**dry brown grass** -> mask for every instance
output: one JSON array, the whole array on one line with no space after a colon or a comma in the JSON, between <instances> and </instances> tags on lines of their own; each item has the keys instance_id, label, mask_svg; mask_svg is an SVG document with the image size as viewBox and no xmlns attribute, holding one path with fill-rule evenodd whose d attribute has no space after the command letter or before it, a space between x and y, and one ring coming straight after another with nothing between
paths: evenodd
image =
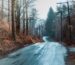
<instances>
[{"instance_id":1,"label":"dry brown grass","mask_svg":"<svg viewBox=\"0 0 75 65\"><path fill-rule=\"evenodd\" d=\"M11 27L9 28L9 24L6 20L5 18L4 20L0 21L0 55L4 55L9 53L10 52L19 48L23 47L28 44L29 45L33 43L40 42L42 40L36 37L34 37L30 35L26 36L26 35L20 33L19 35L16 35L16 41L13 41L11 35L10 36L11 31ZM10 25L11 26L11 23Z\"/></svg>"}]
</instances>

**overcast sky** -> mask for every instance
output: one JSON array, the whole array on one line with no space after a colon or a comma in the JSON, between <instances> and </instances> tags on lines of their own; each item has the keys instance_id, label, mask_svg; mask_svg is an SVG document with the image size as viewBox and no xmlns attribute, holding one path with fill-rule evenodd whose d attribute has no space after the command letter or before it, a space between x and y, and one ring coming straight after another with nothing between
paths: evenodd
<instances>
[{"instance_id":1,"label":"overcast sky","mask_svg":"<svg viewBox=\"0 0 75 65\"><path fill-rule=\"evenodd\" d=\"M36 8L38 11L39 16L38 17L42 19L46 19L47 18L47 14L49 10L50 6L53 7L54 10L56 10L57 3L56 5L56 3L64 1L67 1L65 0L37 0L36 7Z\"/></svg>"}]
</instances>

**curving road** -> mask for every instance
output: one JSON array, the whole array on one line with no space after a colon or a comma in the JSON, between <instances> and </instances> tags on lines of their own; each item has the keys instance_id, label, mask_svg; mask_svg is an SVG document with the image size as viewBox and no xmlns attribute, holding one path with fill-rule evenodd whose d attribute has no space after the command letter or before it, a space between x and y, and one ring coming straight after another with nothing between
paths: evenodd
<instances>
[{"instance_id":1,"label":"curving road","mask_svg":"<svg viewBox=\"0 0 75 65\"><path fill-rule=\"evenodd\" d=\"M57 43L55 44L57 45L53 44L56 42L51 42L52 44L53 45L46 43L40 43L42 44L38 43L37 43L33 45L29 46L19 50L16 52L9 54L8 57L0 60L0 65L63 65L66 63L64 61L60 62L62 61L59 61L64 59L64 55L66 55L66 53L64 52L66 52L65 48ZM57 52L59 52L58 54L57 56ZM60 47L57 47L58 46ZM59 59L56 59L57 58Z\"/></svg>"}]
</instances>

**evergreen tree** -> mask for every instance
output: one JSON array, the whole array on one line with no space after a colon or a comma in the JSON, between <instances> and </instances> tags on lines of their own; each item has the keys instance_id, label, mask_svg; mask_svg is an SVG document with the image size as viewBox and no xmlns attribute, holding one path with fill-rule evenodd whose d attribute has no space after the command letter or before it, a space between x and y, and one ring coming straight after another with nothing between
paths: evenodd
<instances>
[{"instance_id":1,"label":"evergreen tree","mask_svg":"<svg viewBox=\"0 0 75 65\"><path fill-rule=\"evenodd\" d=\"M55 13L51 7L50 8L48 14L48 15L45 26L46 31L46 35L50 36L51 37L55 36L54 35L53 26L54 26L54 22L53 22L55 18L56 14L55 16Z\"/></svg>"},{"instance_id":2,"label":"evergreen tree","mask_svg":"<svg viewBox=\"0 0 75 65\"><path fill-rule=\"evenodd\" d=\"M61 13L62 13L63 17L68 15L68 7L64 4L61 6L57 7L57 11Z\"/></svg>"}]
</instances>

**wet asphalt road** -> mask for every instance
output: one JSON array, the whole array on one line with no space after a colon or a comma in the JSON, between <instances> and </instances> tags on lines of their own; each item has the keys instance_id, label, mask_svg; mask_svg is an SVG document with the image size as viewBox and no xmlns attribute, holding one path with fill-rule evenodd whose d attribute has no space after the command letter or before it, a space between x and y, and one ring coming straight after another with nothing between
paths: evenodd
<instances>
[{"instance_id":1,"label":"wet asphalt road","mask_svg":"<svg viewBox=\"0 0 75 65\"><path fill-rule=\"evenodd\" d=\"M17 51L8 55L7 57L0 60L0 65L51 65L51 63L54 63L53 61L55 60L52 59L52 58L55 58L54 56L56 56L55 52L57 51L55 49L51 50L51 45L50 44L41 43L41 44L39 43L21 49ZM71 51L75 51L75 48L70 49ZM57 63L59 62L58 60L54 62ZM64 61L63 64L59 64L59 65L64 65ZM53 53L52 51L54 51ZM50 52L52 52L51 54ZM52 60L54 60L52 61ZM60 56L60 55L59 56ZM62 58L62 57L61 57Z\"/></svg>"}]
</instances>

